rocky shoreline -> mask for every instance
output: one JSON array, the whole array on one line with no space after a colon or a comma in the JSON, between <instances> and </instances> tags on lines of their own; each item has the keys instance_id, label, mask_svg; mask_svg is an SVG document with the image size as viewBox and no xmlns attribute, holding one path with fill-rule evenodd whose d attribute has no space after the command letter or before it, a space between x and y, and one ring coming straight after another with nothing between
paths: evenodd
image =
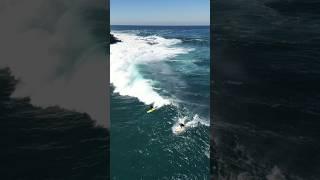
<instances>
[{"instance_id":1,"label":"rocky shoreline","mask_svg":"<svg viewBox=\"0 0 320 180\"><path fill-rule=\"evenodd\" d=\"M110 35L110 44L114 44L118 42L122 42L120 40L113 36L115 35L111 34Z\"/></svg>"}]
</instances>

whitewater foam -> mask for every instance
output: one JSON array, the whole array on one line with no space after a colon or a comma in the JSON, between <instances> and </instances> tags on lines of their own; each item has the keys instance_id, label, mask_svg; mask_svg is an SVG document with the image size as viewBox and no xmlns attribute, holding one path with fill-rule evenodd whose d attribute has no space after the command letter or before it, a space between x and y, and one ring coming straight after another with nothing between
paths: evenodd
<instances>
[{"instance_id":1,"label":"whitewater foam","mask_svg":"<svg viewBox=\"0 0 320 180\"><path fill-rule=\"evenodd\" d=\"M142 64L147 65L152 62L164 61L175 57L180 54L185 54L192 50L189 49L173 46L182 42L182 41L178 39L168 39L158 36L148 36L144 37L129 33L111 32L114 36L122 41L122 42L117 43L110 46L110 82L115 88L114 92L118 93L123 96L127 96L136 97L140 101L146 104L152 104L156 107L160 107L166 105L168 105L172 103L169 97L162 97L152 85L153 80L144 78L139 71L137 66Z\"/></svg>"},{"instance_id":2,"label":"whitewater foam","mask_svg":"<svg viewBox=\"0 0 320 180\"><path fill-rule=\"evenodd\" d=\"M143 77L138 68L138 65L149 65L153 62L158 62L170 60L178 55L188 53L193 50L176 46L183 41L176 39L167 39L156 35L143 37L131 32L132 33L124 32L113 32L111 33L122 42L110 45L110 81L114 87L114 92L124 96L129 96L137 98L140 101L146 104L152 104L156 107L160 107L171 104L176 107L178 112L182 111L178 106L180 100L176 99L174 96L170 97L164 97L159 94L160 88L151 86L157 83L152 80ZM179 117L172 128L173 134L179 134L190 128L196 127L200 124L205 126L209 126L209 122L199 117L198 113L191 115L179 115ZM179 123L183 123L185 127L179 130ZM190 110L184 109L183 111L188 111Z\"/></svg>"},{"instance_id":3,"label":"whitewater foam","mask_svg":"<svg viewBox=\"0 0 320 180\"><path fill-rule=\"evenodd\" d=\"M196 114L192 117L191 122L189 119L188 121L188 116L184 116L177 119L176 123L174 124L172 128L172 132L175 134L179 134L187 130L187 129L196 127L200 124L206 126L210 126L210 124L207 120L200 118L198 114ZM179 128L181 123L185 125L183 129L184 130L180 130Z\"/></svg>"}]
</instances>

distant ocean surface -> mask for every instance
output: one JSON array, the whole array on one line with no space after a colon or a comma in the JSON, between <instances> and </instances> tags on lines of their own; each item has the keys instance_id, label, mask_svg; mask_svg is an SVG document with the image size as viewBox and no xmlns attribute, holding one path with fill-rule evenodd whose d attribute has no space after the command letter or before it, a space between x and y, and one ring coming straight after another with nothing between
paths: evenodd
<instances>
[{"instance_id":1,"label":"distant ocean surface","mask_svg":"<svg viewBox=\"0 0 320 180\"><path fill-rule=\"evenodd\" d=\"M210 69L210 49L209 26L166 27L154 26L111 26L111 33L122 42L110 45L110 71L111 93L110 112L111 126L110 130L111 136L110 148L111 168L111 179L209 179L210 174L209 169L210 158L209 127ZM186 129L182 133L178 133L174 130L180 123L185 123ZM158 109L151 113L147 113L152 103Z\"/></svg>"}]
</instances>

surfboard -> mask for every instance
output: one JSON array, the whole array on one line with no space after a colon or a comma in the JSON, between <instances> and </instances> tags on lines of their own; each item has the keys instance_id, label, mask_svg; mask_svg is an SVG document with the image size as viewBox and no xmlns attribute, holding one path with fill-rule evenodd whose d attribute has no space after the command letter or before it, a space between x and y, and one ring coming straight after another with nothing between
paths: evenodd
<instances>
[{"instance_id":1,"label":"surfboard","mask_svg":"<svg viewBox=\"0 0 320 180\"><path fill-rule=\"evenodd\" d=\"M148 109L147 113L150 113L156 110L157 109L153 108L149 110Z\"/></svg>"},{"instance_id":2,"label":"surfboard","mask_svg":"<svg viewBox=\"0 0 320 180\"><path fill-rule=\"evenodd\" d=\"M185 127L177 126L176 127L175 126L173 130L175 134L179 134L185 131L187 129Z\"/></svg>"}]
</instances>

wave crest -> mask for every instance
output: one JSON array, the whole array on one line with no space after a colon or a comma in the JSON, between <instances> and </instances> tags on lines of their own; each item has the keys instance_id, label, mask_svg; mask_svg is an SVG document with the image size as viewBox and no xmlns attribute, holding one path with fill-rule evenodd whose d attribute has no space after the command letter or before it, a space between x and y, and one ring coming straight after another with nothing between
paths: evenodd
<instances>
[{"instance_id":1,"label":"wave crest","mask_svg":"<svg viewBox=\"0 0 320 180\"><path fill-rule=\"evenodd\" d=\"M114 92L118 93L123 96L127 96L136 97L140 101L148 105L152 104L156 107L160 107L166 105L171 104L171 100L160 95L152 86L152 80L145 79L139 71L137 66L142 64L147 65L152 62L163 61L173 58L178 55L187 53L191 50L189 49L173 46L183 41L176 39L168 39L158 36L148 36L144 37L134 34L113 32L114 36L122 41L122 42L117 43L110 46L110 82L115 88Z\"/></svg>"}]
</instances>

